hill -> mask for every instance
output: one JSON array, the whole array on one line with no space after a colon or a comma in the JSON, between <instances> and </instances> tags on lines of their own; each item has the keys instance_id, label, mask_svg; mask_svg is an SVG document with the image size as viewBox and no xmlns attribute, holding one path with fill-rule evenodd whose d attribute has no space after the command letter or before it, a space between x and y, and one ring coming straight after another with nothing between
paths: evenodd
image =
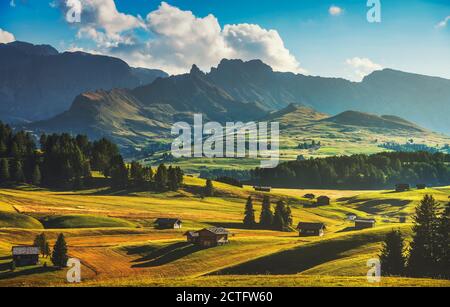
<instances>
[{"instance_id":1,"label":"hill","mask_svg":"<svg viewBox=\"0 0 450 307\"><path fill-rule=\"evenodd\" d=\"M132 88L149 83L159 77L164 77L168 74L158 70L138 69L132 68L120 59L81 52L68 52L60 53L53 47L46 45L35 45L23 42L14 42L7 44L0 44L0 120L11 122L27 122L49 118L68 109L75 96L86 91L101 89L107 90L115 88Z\"/></svg>"},{"instance_id":2,"label":"hill","mask_svg":"<svg viewBox=\"0 0 450 307\"><path fill-rule=\"evenodd\" d=\"M413 123L410 122L399 117L386 115L381 116L365 113L353 111L347 111L330 118L324 119L325 122L330 122L342 125L354 126L372 128L377 128L393 130L405 130L413 132L425 132L425 129L422 128Z\"/></svg>"},{"instance_id":3,"label":"hill","mask_svg":"<svg viewBox=\"0 0 450 307\"><path fill-rule=\"evenodd\" d=\"M249 229L242 225L243 210L247 196L252 195L256 211L260 212L263 193L256 192L250 187L239 188L214 181L217 197L200 198L196 191L206 183L203 179L185 177L185 188L177 192L160 193L113 191L101 189L72 192L60 192L21 188L0 190L0 211L5 212L13 207L23 215L49 216L71 220L73 216L84 216L108 219L119 218L130 223L116 228L99 224L92 228L79 228L79 223L65 224L65 229L46 229L0 228L0 286L11 285L47 286L64 285L66 271L38 270L34 267L19 268L15 274L7 271L12 244L31 244L35 235L44 231L52 244L59 233L64 232L68 244L70 256L82 260L83 286L129 286L133 285L162 286L172 285L225 286L256 286L260 285L285 286L327 285L332 286L375 286L367 282L367 260L376 257L385 234L393 228L399 228L409 237L411 224L398 224L397 215L401 212L410 214L424 193L433 194L440 203L448 202L449 188L431 188L425 191L412 190L406 193L397 193L390 191L309 191L275 189L270 195L273 203L282 199L291 207L295 225L300 221L326 223L327 229L324 237L298 237L297 232L281 232L257 228ZM183 234L186 230L194 230L210 226L220 226L228 228L233 234L228 245L209 249L199 249L186 243ZM394 278L383 278L381 285L390 286L449 286L449 281L438 280ZM353 213L359 216L375 218L378 222L375 228L361 231L352 229L353 223L345 219L346 213ZM307 201L300 196L309 192L333 195L330 206L315 208L305 205ZM160 216L177 217L183 219L183 229L156 230L151 223ZM375 211L371 211L368 202L379 202Z\"/></svg>"}]
</instances>

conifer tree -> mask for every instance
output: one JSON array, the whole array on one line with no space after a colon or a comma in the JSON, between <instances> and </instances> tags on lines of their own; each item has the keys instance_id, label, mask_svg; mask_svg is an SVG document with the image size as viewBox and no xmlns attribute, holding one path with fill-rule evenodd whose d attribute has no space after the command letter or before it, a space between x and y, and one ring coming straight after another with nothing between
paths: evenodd
<instances>
[{"instance_id":1,"label":"conifer tree","mask_svg":"<svg viewBox=\"0 0 450 307\"><path fill-rule=\"evenodd\" d=\"M178 176L177 169L171 166L169 166L168 171L168 186L169 190L173 191L177 191L180 187L179 184L179 180Z\"/></svg>"},{"instance_id":2,"label":"conifer tree","mask_svg":"<svg viewBox=\"0 0 450 307\"><path fill-rule=\"evenodd\" d=\"M155 175L155 183L157 190L162 191L163 191L167 190L168 182L168 171L166 166L164 165L166 164L160 164Z\"/></svg>"},{"instance_id":3,"label":"conifer tree","mask_svg":"<svg viewBox=\"0 0 450 307\"><path fill-rule=\"evenodd\" d=\"M41 233L35 237L34 243L33 245L39 248L42 255L43 256L49 255L46 253L48 245L47 239L45 233Z\"/></svg>"},{"instance_id":4,"label":"conifer tree","mask_svg":"<svg viewBox=\"0 0 450 307\"><path fill-rule=\"evenodd\" d=\"M10 176L9 165L8 161L6 158L2 158L0 161L0 183L5 183L9 181L10 180Z\"/></svg>"},{"instance_id":5,"label":"conifer tree","mask_svg":"<svg viewBox=\"0 0 450 307\"><path fill-rule=\"evenodd\" d=\"M13 180L17 183L24 183L25 181L25 177L22 164L19 160L14 160L13 169Z\"/></svg>"},{"instance_id":6,"label":"conifer tree","mask_svg":"<svg viewBox=\"0 0 450 307\"><path fill-rule=\"evenodd\" d=\"M40 169L38 165L35 165L32 176L32 184L36 186L39 186L41 183L42 178L41 175Z\"/></svg>"},{"instance_id":7,"label":"conifer tree","mask_svg":"<svg viewBox=\"0 0 450 307\"><path fill-rule=\"evenodd\" d=\"M251 196L249 196L246 203L244 215L244 219L243 221L244 225L250 228L252 228L256 225L255 216L255 211L253 207L253 201Z\"/></svg>"},{"instance_id":8,"label":"conifer tree","mask_svg":"<svg viewBox=\"0 0 450 307\"><path fill-rule=\"evenodd\" d=\"M414 217L413 238L410 247L410 253L407 266L408 274L412 277L432 277L436 275L438 271L436 256L438 252L437 232L439 223L438 216L438 205L432 195L426 195L416 209L416 212Z\"/></svg>"},{"instance_id":9,"label":"conifer tree","mask_svg":"<svg viewBox=\"0 0 450 307\"><path fill-rule=\"evenodd\" d=\"M205 197L210 197L214 196L214 187L211 179L207 179L206 184L204 188L204 193Z\"/></svg>"},{"instance_id":10,"label":"conifer tree","mask_svg":"<svg viewBox=\"0 0 450 307\"><path fill-rule=\"evenodd\" d=\"M67 266L68 256L68 251L67 246L64 235L60 234L58 237L53 249L53 251L51 259L52 263L57 267L62 268Z\"/></svg>"},{"instance_id":11,"label":"conifer tree","mask_svg":"<svg viewBox=\"0 0 450 307\"><path fill-rule=\"evenodd\" d=\"M272 226L273 222L273 214L271 208L270 197L266 195L265 197L264 195L262 206L260 218L260 225L263 227L269 228Z\"/></svg>"},{"instance_id":12,"label":"conifer tree","mask_svg":"<svg viewBox=\"0 0 450 307\"><path fill-rule=\"evenodd\" d=\"M401 232L397 230L393 230L386 235L381 252L380 257L382 276L401 276L405 273L405 269L406 259L404 255L405 250L404 245L404 241Z\"/></svg>"},{"instance_id":13,"label":"conifer tree","mask_svg":"<svg viewBox=\"0 0 450 307\"><path fill-rule=\"evenodd\" d=\"M439 220L439 224L437 233L438 247L437 262L438 260L438 277L450 279L450 203L448 203L446 207Z\"/></svg>"},{"instance_id":14,"label":"conifer tree","mask_svg":"<svg viewBox=\"0 0 450 307\"><path fill-rule=\"evenodd\" d=\"M283 201L279 201L276 205L275 210L273 222L273 228L276 230L282 231L286 231L287 230L285 218L286 216L286 209L285 204Z\"/></svg>"},{"instance_id":15,"label":"conifer tree","mask_svg":"<svg viewBox=\"0 0 450 307\"><path fill-rule=\"evenodd\" d=\"M293 219L292 212L290 206L287 206L285 212L284 219L287 227L292 227L293 225Z\"/></svg>"},{"instance_id":16,"label":"conifer tree","mask_svg":"<svg viewBox=\"0 0 450 307\"><path fill-rule=\"evenodd\" d=\"M113 158L111 164L112 162L111 173L111 178L112 186L115 188L126 188L128 185L129 174L128 169L125 164L122 157L119 155Z\"/></svg>"}]
</instances>

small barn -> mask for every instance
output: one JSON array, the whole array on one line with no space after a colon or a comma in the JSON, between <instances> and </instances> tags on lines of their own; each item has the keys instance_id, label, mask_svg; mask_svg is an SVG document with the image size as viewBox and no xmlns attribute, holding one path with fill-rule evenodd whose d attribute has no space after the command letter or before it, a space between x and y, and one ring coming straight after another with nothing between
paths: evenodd
<instances>
[{"instance_id":1,"label":"small barn","mask_svg":"<svg viewBox=\"0 0 450 307\"><path fill-rule=\"evenodd\" d=\"M159 218L155 220L155 227L159 229L181 229L182 227L182 222L180 219L174 218Z\"/></svg>"},{"instance_id":2,"label":"small barn","mask_svg":"<svg viewBox=\"0 0 450 307\"><path fill-rule=\"evenodd\" d=\"M352 213L348 213L347 215L346 213L346 219L349 221L354 221L358 218L356 214Z\"/></svg>"},{"instance_id":3,"label":"small barn","mask_svg":"<svg viewBox=\"0 0 450 307\"><path fill-rule=\"evenodd\" d=\"M402 192L409 191L410 189L410 185L408 184L397 184L395 188L396 192Z\"/></svg>"},{"instance_id":4,"label":"small barn","mask_svg":"<svg viewBox=\"0 0 450 307\"><path fill-rule=\"evenodd\" d=\"M407 221L407 217L406 216L402 216L400 217L399 218L399 223L406 223Z\"/></svg>"},{"instance_id":5,"label":"small barn","mask_svg":"<svg viewBox=\"0 0 450 307\"><path fill-rule=\"evenodd\" d=\"M198 244L199 237L199 233L195 231L189 231L185 233L184 232L184 236L188 237L187 238L187 242L193 244Z\"/></svg>"},{"instance_id":6,"label":"small barn","mask_svg":"<svg viewBox=\"0 0 450 307\"><path fill-rule=\"evenodd\" d=\"M219 246L227 244L229 241L229 231L224 228L220 227L212 227L210 228L206 228L195 232L193 231L186 232L185 235L189 243L195 244L205 248Z\"/></svg>"},{"instance_id":7,"label":"small barn","mask_svg":"<svg viewBox=\"0 0 450 307\"><path fill-rule=\"evenodd\" d=\"M256 191L263 192L271 192L272 188L272 187L256 186L254 186L254 190Z\"/></svg>"},{"instance_id":8,"label":"small barn","mask_svg":"<svg viewBox=\"0 0 450 307\"><path fill-rule=\"evenodd\" d=\"M297 229L299 232L299 236L323 236L326 229L326 228L325 224L321 223L312 223L300 222L297 227Z\"/></svg>"},{"instance_id":9,"label":"small barn","mask_svg":"<svg viewBox=\"0 0 450 307\"><path fill-rule=\"evenodd\" d=\"M319 196L317 199L317 205L320 206L326 206L330 205L330 198L327 196Z\"/></svg>"},{"instance_id":10,"label":"small barn","mask_svg":"<svg viewBox=\"0 0 450 307\"><path fill-rule=\"evenodd\" d=\"M362 229L366 229L375 227L376 221L375 219L355 219L355 229L362 230Z\"/></svg>"},{"instance_id":11,"label":"small barn","mask_svg":"<svg viewBox=\"0 0 450 307\"><path fill-rule=\"evenodd\" d=\"M26 266L37 265L39 261L40 250L39 247L31 246L15 246L13 247L12 248L12 254L13 260L16 266Z\"/></svg>"},{"instance_id":12,"label":"small barn","mask_svg":"<svg viewBox=\"0 0 450 307\"><path fill-rule=\"evenodd\" d=\"M417 184L416 186L418 190L423 190L427 188L427 185L425 184Z\"/></svg>"},{"instance_id":13,"label":"small barn","mask_svg":"<svg viewBox=\"0 0 450 307\"><path fill-rule=\"evenodd\" d=\"M315 195L313 194L305 194L303 197L307 199L313 200L314 198L315 200Z\"/></svg>"}]
</instances>

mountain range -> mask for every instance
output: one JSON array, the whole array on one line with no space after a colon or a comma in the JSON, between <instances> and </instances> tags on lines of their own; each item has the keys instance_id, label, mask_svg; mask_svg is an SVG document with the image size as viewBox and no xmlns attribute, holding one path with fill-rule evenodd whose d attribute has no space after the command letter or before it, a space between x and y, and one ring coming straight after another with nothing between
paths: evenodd
<instances>
[{"instance_id":1,"label":"mountain range","mask_svg":"<svg viewBox=\"0 0 450 307\"><path fill-rule=\"evenodd\" d=\"M48 45L35 45L23 42L14 42L6 44L0 44L0 120L8 122L27 122L36 120L47 119L64 111L70 107L75 96L87 91L101 89L110 90L116 88L134 88L140 85L151 83L158 77L167 77L167 74L159 70L153 70L138 68L132 68L120 59L81 52L68 52L60 53L54 48Z\"/></svg>"},{"instance_id":2,"label":"mountain range","mask_svg":"<svg viewBox=\"0 0 450 307\"><path fill-rule=\"evenodd\" d=\"M302 126L314 117L315 121L326 120L331 125L373 125L365 128L378 128L418 132L428 130L450 133L450 126L447 118L450 111L450 80L402 72L389 69L373 72L360 83L338 78L325 78L273 71L271 67L259 60L246 61L224 59L209 72L202 72L195 64L189 73L169 77L163 71L132 68L120 59L77 52L60 53L50 46L16 42L0 45L0 101L1 119L8 121L15 120L34 121L21 127L38 132L62 132L83 133L95 138L106 136L113 139L121 145L139 145L153 139L166 139L169 134L171 124L177 121L191 121L194 113L202 113L205 119L222 122L260 120L281 112L288 116L300 116L304 120L300 123L297 119L297 126ZM303 106L300 111L295 106Z\"/></svg>"}]
</instances>

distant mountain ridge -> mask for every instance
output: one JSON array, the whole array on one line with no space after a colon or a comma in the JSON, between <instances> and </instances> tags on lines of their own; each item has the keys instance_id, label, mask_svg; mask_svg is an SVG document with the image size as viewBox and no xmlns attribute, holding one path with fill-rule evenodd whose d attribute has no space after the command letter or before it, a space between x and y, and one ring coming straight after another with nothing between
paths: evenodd
<instances>
[{"instance_id":1,"label":"distant mountain ridge","mask_svg":"<svg viewBox=\"0 0 450 307\"><path fill-rule=\"evenodd\" d=\"M132 88L153 82L157 77L167 77L166 73L159 70L139 69L132 68L122 60L115 58L79 52L68 52L60 53L54 48L48 45L35 45L23 42L14 42L7 44L0 44L0 120L9 122L30 121L49 118L68 109L75 96L87 91L101 89L109 90L115 88Z\"/></svg>"}]
</instances>

